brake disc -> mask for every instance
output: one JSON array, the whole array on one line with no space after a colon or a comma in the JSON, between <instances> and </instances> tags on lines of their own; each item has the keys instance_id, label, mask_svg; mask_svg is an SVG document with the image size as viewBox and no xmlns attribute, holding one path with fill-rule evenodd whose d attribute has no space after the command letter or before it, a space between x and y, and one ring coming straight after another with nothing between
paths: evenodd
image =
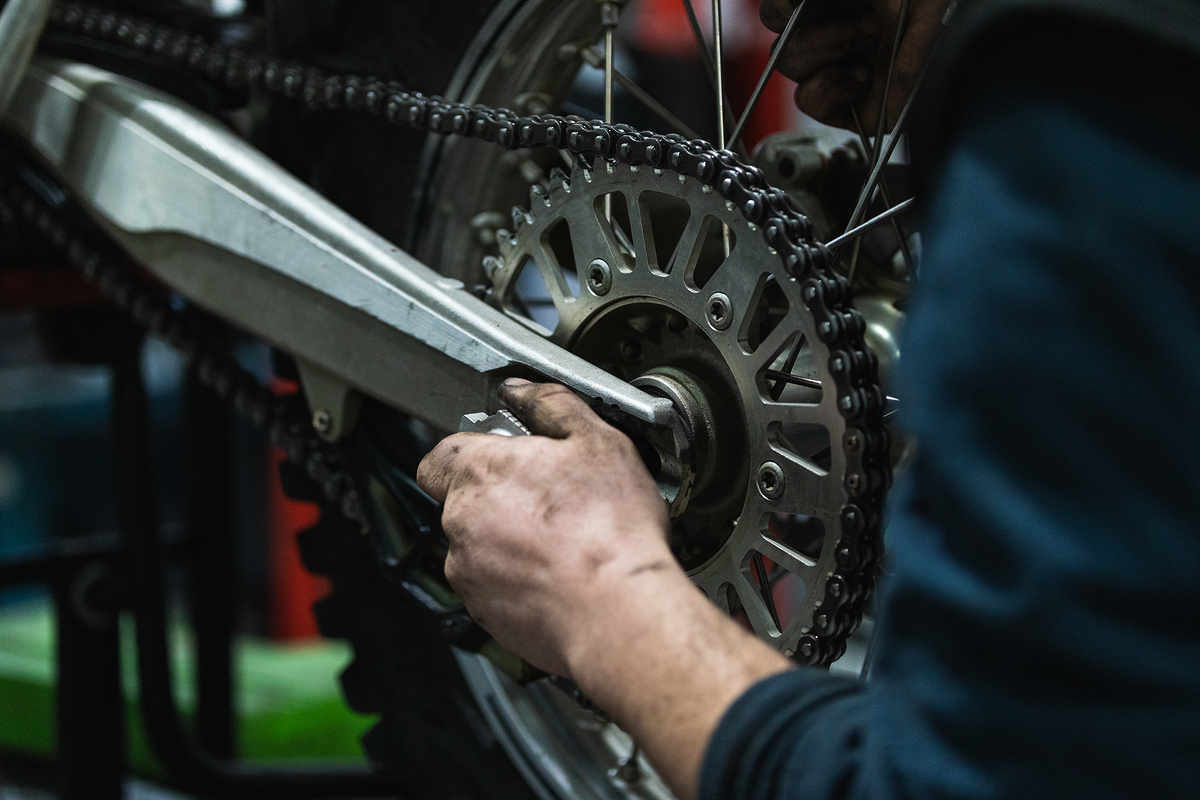
<instances>
[{"instance_id":1,"label":"brake disc","mask_svg":"<svg viewBox=\"0 0 1200 800\"><path fill-rule=\"evenodd\" d=\"M577 165L570 176L556 169L547 190L534 186L529 209L513 209L514 231L498 231L499 257L485 258L490 303L547 338L649 392L671 399L692 433L694 485L685 508L675 511L670 546L690 577L720 608L749 624L756 634L790 657L805 646L808 633L855 625L858 619L836 619L826 597L841 599L855 587L837 585L838 517L845 502L846 451L855 449L854 435L838 410L828 348L817 335L817 322L802 298L801 283L783 271L780 259L755 226L708 185L682 174L597 159L591 166Z\"/></svg>"}]
</instances>

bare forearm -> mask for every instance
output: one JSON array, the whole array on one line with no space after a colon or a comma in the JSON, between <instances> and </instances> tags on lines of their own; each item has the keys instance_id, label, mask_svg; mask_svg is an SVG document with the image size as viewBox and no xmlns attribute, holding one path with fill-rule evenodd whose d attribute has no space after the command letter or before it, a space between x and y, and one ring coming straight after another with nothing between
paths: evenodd
<instances>
[{"instance_id":1,"label":"bare forearm","mask_svg":"<svg viewBox=\"0 0 1200 800\"><path fill-rule=\"evenodd\" d=\"M790 669L791 663L716 610L672 561L669 567L627 574L614 570L603 579L603 588L594 598L606 607L596 611L568 654L572 676L582 689L633 737L678 797L687 800L696 796L700 766L710 738L725 711L745 690L763 678ZM623 565L624 573L636 572L638 565Z\"/></svg>"}]
</instances>

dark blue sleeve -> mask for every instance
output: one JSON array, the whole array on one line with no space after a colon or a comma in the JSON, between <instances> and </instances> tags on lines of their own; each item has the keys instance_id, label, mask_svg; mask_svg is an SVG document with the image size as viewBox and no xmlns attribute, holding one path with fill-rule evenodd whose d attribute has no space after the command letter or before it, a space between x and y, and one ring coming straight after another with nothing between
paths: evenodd
<instances>
[{"instance_id":1,"label":"dark blue sleeve","mask_svg":"<svg viewBox=\"0 0 1200 800\"><path fill-rule=\"evenodd\" d=\"M1200 167L1195 136L1156 127L1154 116L1133 118L1121 98L1074 92L1068 84L1017 71L978 82L926 203L924 276L906 326L900 379L903 426L920 441L919 455L892 499L887 577L881 595L872 681L860 685L809 670L776 677L755 686L728 711L710 742L702 774L703 800L790 798L987 798L1194 798L1200 796Z\"/></svg>"}]
</instances>

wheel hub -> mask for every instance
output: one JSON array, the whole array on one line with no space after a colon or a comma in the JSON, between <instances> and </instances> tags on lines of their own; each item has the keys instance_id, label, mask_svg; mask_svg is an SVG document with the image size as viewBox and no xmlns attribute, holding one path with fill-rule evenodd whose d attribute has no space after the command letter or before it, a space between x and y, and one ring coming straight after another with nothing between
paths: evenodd
<instances>
[{"instance_id":1,"label":"wheel hub","mask_svg":"<svg viewBox=\"0 0 1200 800\"><path fill-rule=\"evenodd\" d=\"M578 355L654 395L670 399L684 420L691 441L690 464L693 482L685 512L673 521L671 542L674 553L686 569L696 568L713 556L728 537L741 510L743 489L739 484L747 464L745 419L740 407L736 381L720 351L702 327L678 309L642 297L613 303L602 310L577 336L571 349Z\"/></svg>"}]
</instances>

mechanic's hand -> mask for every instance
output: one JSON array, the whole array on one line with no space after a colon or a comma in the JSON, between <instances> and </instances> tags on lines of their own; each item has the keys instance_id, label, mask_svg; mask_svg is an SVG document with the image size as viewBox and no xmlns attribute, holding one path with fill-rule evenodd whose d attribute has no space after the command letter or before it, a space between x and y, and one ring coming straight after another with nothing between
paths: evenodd
<instances>
[{"instance_id":1,"label":"mechanic's hand","mask_svg":"<svg viewBox=\"0 0 1200 800\"><path fill-rule=\"evenodd\" d=\"M679 569L666 542L668 509L631 441L592 412L583 401L564 386L509 379L500 388L500 398L535 434L516 437L466 433L446 437L420 464L416 478L423 489L445 504L442 525L451 545L444 569L448 580L463 599L469 612L499 643L545 671L569 677L570 651L611 597L615 584L631 576Z\"/></svg>"},{"instance_id":2,"label":"mechanic's hand","mask_svg":"<svg viewBox=\"0 0 1200 800\"><path fill-rule=\"evenodd\" d=\"M892 49L901 0L809 0L779 64L779 72L796 81L795 102L799 109L823 123L854 130L850 107L855 104L867 136L874 136ZM951 0L909 0L908 17L888 91L886 129L890 130L909 96L942 27L942 21ZM765 26L777 33L781 33L799 0L762 0L760 15Z\"/></svg>"}]
</instances>

